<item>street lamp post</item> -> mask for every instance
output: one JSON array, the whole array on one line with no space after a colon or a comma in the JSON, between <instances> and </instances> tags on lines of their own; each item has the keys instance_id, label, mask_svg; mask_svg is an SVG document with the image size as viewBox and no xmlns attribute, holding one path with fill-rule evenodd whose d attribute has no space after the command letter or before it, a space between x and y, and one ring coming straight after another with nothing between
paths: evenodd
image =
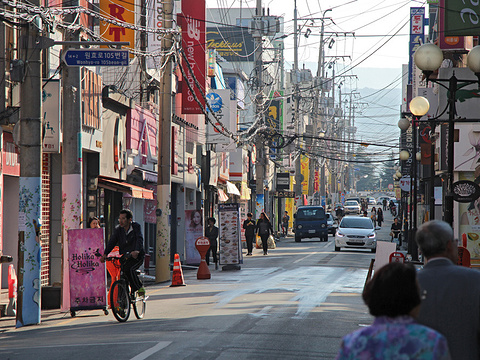
<instances>
[{"instance_id":1,"label":"street lamp post","mask_svg":"<svg viewBox=\"0 0 480 360\"><path fill-rule=\"evenodd\" d=\"M435 71L440 68L443 60L443 51L434 44L428 43L419 47L414 54L414 61L417 66L423 73L427 82L431 81L448 90L448 111L449 115L448 120L448 166L447 170L448 174L447 188L445 196L444 207L444 220L453 227L453 193L454 171L454 126L456 111L456 92L466 86L473 84L480 84L480 46L474 47L467 56L467 65L477 76L478 80L458 80L454 73L449 79L430 79L430 75Z\"/></svg>"},{"instance_id":2,"label":"street lamp post","mask_svg":"<svg viewBox=\"0 0 480 360\"><path fill-rule=\"evenodd\" d=\"M429 109L429 103L427 99L421 96L418 96L411 100L409 105L410 111L414 116L412 118L412 134L413 150L411 155L412 157L412 166L410 188L410 231L408 245L408 251L414 260L417 260L418 254L417 248L414 243L415 234L417 229L417 191L418 185L417 176L418 161L421 160L421 155L419 156L417 143L418 123L419 119L427 113ZM403 130L407 130L410 125L409 121L406 119L401 119L397 125Z\"/></svg>"}]
</instances>

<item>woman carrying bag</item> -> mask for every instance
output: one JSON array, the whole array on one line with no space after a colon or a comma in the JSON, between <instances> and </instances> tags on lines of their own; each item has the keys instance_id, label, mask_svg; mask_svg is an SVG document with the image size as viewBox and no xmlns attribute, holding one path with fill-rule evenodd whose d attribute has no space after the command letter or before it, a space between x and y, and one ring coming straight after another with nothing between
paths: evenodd
<instances>
[{"instance_id":1,"label":"woman carrying bag","mask_svg":"<svg viewBox=\"0 0 480 360\"><path fill-rule=\"evenodd\" d=\"M273 235L273 228L271 223L267 216L264 212L262 212L258 221L256 227L257 233L260 237L262 241L262 244L264 255L268 255L268 238L272 233Z\"/></svg>"}]
</instances>

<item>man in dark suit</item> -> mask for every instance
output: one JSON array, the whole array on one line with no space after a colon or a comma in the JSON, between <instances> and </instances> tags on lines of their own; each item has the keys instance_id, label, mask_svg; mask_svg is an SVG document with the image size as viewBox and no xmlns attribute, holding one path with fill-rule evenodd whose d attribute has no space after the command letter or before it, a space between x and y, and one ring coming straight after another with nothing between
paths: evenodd
<instances>
[{"instance_id":1,"label":"man in dark suit","mask_svg":"<svg viewBox=\"0 0 480 360\"><path fill-rule=\"evenodd\" d=\"M447 339L452 359L457 360L480 359L480 271L467 268L456 265L458 256L458 240L454 239L453 231L448 223L436 219L423 224L417 229L416 240L426 261L424 268L417 273L423 299L418 318L419 322L442 333Z\"/></svg>"}]
</instances>

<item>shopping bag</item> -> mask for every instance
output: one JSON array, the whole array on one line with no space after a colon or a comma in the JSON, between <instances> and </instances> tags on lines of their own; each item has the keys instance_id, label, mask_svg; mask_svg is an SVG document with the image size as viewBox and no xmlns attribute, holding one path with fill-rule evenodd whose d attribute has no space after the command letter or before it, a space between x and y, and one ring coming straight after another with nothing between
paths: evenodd
<instances>
[{"instance_id":1,"label":"shopping bag","mask_svg":"<svg viewBox=\"0 0 480 360\"><path fill-rule=\"evenodd\" d=\"M275 241L273 235L270 235L268 238L267 242L268 248L269 249L275 249L276 247Z\"/></svg>"},{"instance_id":2,"label":"shopping bag","mask_svg":"<svg viewBox=\"0 0 480 360\"><path fill-rule=\"evenodd\" d=\"M256 238L256 248L258 249L262 249L262 242L260 237L258 235Z\"/></svg>"}]
</instances>

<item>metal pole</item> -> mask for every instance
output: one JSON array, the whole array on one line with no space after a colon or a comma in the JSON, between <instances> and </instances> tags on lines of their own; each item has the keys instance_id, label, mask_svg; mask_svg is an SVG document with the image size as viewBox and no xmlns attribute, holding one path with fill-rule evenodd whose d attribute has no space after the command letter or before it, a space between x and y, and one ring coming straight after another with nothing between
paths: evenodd
<instances>
[{"instance_id":1,"label":"metal pole","mask_svg":"<svg viewBox=\"0 0 480 360\"><path fill-rule=\"evenodd\" d=\"M431 170L430 177L430 201L429 214L430 212L429 220L431 220L435 219L435 141L434 137L435 127L435 122L431 120L431 138L430 136L431 142L431 151L430 166Z\"/></svg>"},{"instance_id":2,"label":"metal pole","mask_svg":"<svg viewBox=\"0 0 480 360\"><path fill-rule=\"evenodd\" d=\"M418 260L418 250L415 241L415 236L417 228L417 190L418 186L417 175L417 170L418 164L416 155L418 150L417 147L418 121L418 117L414 117L412 122L413 128L412 127L413 135L413 179L411 179L411 183L413 183L413 201L411 205L413 213L413 219L411 235L410 241L411 243L411 254L414 261Z\"/></svg>"},{"instance_id":3,"label":"metal pole","mask_svg":"<svg viewBox=\"0 0 480 360\"><path fill-rule=\"evenodd\" d=\"M42 110L41 95L42 88L41 63L41 49L37 45L37 40L40 35L37 25L30 22L24 24L22 33L24 42L20 42L22 54L25 66L25 78L21 86L20 130L20 140L18 144L20 150L19 209L19 235L18 270L18 285L16 327L27 325L38 324L41 320L39 303L34 301L35 294L41 299L40 276L40 268L41 264L39 259L40 245L37 240L36 226L41 216L41 170L42 162L41 129ZM35 6L40 6L40 0L33 0L31 4Z\"/></svg>"},{"instance_id":4,"label":"metal pole","mask_svg":"<svg viewBox=\"0 0 480 360\"><path fill-rule=\"evenodd\" d=\"M457 79L454 74L449 80L449 86L448 90L449 96L448 100L449 102L449 112L448 135L448 156L447 160L448 168L448 176L447 189L445 197L444 214L444 220L448 223L453 227L453 223L454 219L453 210L454 205L453 198L454 167L454 119L456 111L455 107L456 97L457 83Z\"/></svg>"},{"instance_id":5,"label":"metal pole","mask_svg":"<svg viewBox=\"0 0 480 360\"><path fill-rule=\"evenodd\" d=\"M157 227L156 234L156 266L155 278L156 282L162 282L170 280L170 236L171 232L169 222L171 182L171 138L172 116L172 62L169 53L173 44L173 33L168 33L163 38L162 42L163 62L165 65L161 83L161 110L158 135L158 162L159 166L158 173L156 223ZM172 28L173 20L173 0L164 2L163 11L164 28L168 29Z\"/></svg>"}]
</instances>

